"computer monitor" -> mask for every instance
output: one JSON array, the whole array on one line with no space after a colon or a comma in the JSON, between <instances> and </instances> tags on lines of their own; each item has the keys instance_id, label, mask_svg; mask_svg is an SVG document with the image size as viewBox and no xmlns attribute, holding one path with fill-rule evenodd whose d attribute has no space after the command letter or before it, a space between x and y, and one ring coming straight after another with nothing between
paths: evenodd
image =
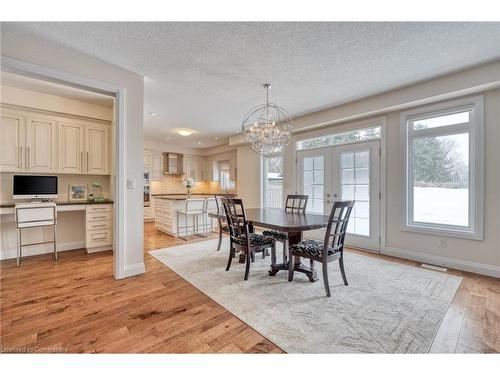
<instances>
[{"instance_id":1,"label":"computer monitor","mask_svg":"<svg viewBox=\"0 0 500 375\"><path fill-rule=\"evenodd\" d=\"M45 176L23 175L13 175L13 199L43 199L58 198L58 176Z\"/></svg>"}]
</instances>

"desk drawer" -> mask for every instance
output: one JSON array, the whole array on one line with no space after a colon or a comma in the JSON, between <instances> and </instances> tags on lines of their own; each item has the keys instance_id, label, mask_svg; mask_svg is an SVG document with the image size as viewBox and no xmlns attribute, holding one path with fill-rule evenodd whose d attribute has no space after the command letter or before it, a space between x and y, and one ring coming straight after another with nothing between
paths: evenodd
<instances>
[{"instance_id":1,"label":"desk drawer","mask_svg":"<svg viewBox=\"0 0 500 375\"><path fill-rule=\"evenodd\" d=\"M111 221L112 219L112 212L87 212L86 215L86 220L87 222L100 221Z\"/></svg>"},{"instance_id":2,"label":"desk drawer","mask_svg":"<svg viewBox=\"0 0 500 375\"><path fill-rule=\"evenodd\" d=\"M86 208L87 213L95 213L112 212L112 207L114 207L110 204L96 204L94 205L87 205Z\"/></svg>"},{"instance_id":3,"label":"desk drawer","mask_svg":"<svg viewBox=\"0 0 500 375\"><path fill-rule=\"evenodd\" d=\"M112 229L103 229L101 230L88 230L86 237L86 248L91 248L96 247L107 246L112 245Z\"/></svg>"},{"instance_id":4,"label":"desk drawer","mask_svg":"<svg viewBox=\"0 0 500 375\"><path fill-rule=\"evenodd\" d=\"M87 222L87 228L86 226L87 231L91 230L100 229L108 229L112 227L112 222L110 221L90 221L92 222Z\"/></svg>"}]
</instances>

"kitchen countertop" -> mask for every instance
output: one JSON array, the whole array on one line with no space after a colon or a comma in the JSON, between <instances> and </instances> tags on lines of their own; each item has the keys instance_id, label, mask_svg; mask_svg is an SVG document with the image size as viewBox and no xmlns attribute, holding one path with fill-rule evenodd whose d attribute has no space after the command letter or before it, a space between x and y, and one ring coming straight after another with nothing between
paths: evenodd
<instances>
[{"instance_id":1,"label":"kitchen countertop","mask_svg":"<svg viewBox=\"0 0 500 375\"><path fill-rule=\"evenodd\" d=\"M98 201L100 202L92 201L56 201L55 203L58 205L85 205L106 204L110 204L114 202L111 200L105 200L103 201ZM16 203L8 203L4 204L0 204L0 208L7 208L14 207Z\"/></svg>"},{"instance_id":2,"label":"kitchen countertop","mask_svg":"<svg viewBox=\"0 0 500 375\"><path fill-rule=\"evenodd\" d=\"M162 199L173 200L185 200L189 197L185 194L152 194L153 197ZM212 198L215 196L212 194L192 194L189 198L199 199L204 198Z\"/></svg>"}]
</instances>

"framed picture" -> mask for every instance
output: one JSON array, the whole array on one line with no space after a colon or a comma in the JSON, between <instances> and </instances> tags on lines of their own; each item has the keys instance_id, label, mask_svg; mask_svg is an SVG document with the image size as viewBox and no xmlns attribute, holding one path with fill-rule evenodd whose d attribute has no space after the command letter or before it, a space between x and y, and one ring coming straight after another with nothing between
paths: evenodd
<instances>
[{"instance_id":1,"label":"framed picture","mask_svg":"<svg viewBox=\"0 0 500 375\"><path fill-rule=\"evenodd\" d=\"M83 201L87 200L87 185L83 184L70 184L69 187L69 201Z\"/></svg>"}]
</instances>

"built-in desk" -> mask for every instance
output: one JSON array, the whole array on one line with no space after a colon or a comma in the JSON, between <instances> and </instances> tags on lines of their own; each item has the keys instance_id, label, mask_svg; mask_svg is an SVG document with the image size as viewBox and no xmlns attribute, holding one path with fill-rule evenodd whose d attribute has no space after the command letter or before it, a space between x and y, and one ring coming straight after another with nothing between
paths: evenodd
<instances>
[{"instance_id":1,"label":"built-in desk","mask_svg":"<svg viewBox=\"0 0 500 375\"><path fill-rule=\"evenodd\" d=\"M89 201L67 202L56 202L57 208L57 212L62 214L58 216L58 237L66 233L59 233L72 231L76 233L83 231L84 238L77 241L58 241L58 251L81 248L84 247L89 253L94 252L108 250L113 248L113 201L108 200L100 202ZM0 247L1 245L1 259L15 258L16 240L16 232L14 224L14 203L0 204L0 213L2 222ZM42 246L27 253L27 255L33 255L48 252ZM84 215L84 219L80 218L76 219L74 215L79 212ZM32 234L33 237L46 235L41 231ZM66 213L75 212L71 215L66 215ZM11 219L9 215L13 215ZM28 242L36 242L36 240Z\"/></svg>"}]
</instances>

